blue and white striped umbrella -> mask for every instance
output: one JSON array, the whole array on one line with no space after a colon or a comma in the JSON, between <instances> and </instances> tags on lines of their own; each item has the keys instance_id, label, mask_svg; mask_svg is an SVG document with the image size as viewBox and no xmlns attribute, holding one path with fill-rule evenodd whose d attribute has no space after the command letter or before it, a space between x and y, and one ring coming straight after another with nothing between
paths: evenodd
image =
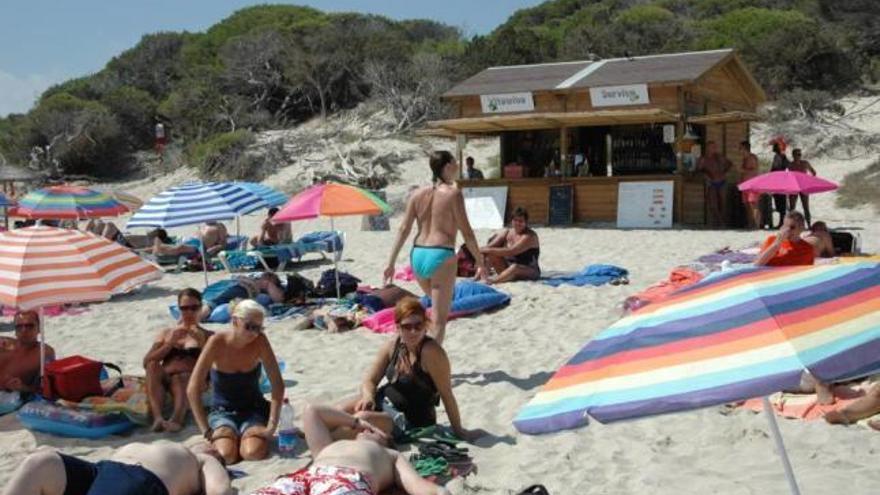
<instances>
[{"instance_id":1,"label":"blue and white striped umbrella","mask_svg":"<svg viewBox=\"0 0 880 495\"><path fill-rule=\"evenodd\" d=\"M237 185L245 189L258 196L264 200L268 208L284 205L288 201L288 197L280 191L260 183L252 182L234 182L233 184Z\"/></svg>"},{"instance_id":2,"label":"blue and white striped umbrella","mask_svg":"<svg viewBox=\"0 0 880 495\"><path fill-rule=\"evenodd\" d=\"M133 215L125 228L148 227L170 228L212 221L229 220L267 206L265 200L238 185L230 183L196 182L173 187L159 194L151 199Z\"/></svg>"}]
</instances>

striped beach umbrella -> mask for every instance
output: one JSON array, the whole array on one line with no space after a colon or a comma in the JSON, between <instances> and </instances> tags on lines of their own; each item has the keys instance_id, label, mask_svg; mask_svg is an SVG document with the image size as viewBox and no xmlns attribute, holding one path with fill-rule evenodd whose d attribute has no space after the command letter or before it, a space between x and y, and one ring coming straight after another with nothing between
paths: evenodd
<instances>
[{"instance_id":1,"label":"striped beach umbrella","mask_svg":"<svg viewBox=\"0 0 880 495\"><path fill-rule=\"evenodd\" d=\"M129 208L105 193L84 187L68 185L60 185L40 189L30 192L18 201L18 205L9 210L9 216L22 217L32 219L79 219L109 217L113 217L129 212Z\"/></svg>"},{"instance_id":2,"label":"striped beach umbrella","mask_svg":"<svg viewBox=\"0 0 880 495\"><path fill-rule=\"evenodd\" d=\"M680 291L664 301L648 305L600 333L565 364L518 414L514 424L523 433L545 433L586 425L588 414L602 423L733 402L797 387L803 370L826 382L867 374L880 368L880 263L855 263L830 265L775 268L751 268L714 277Z\"/></svg>"},{"instance_id":3,"label":"striped beach umbrella","mask_svg":"<svg viewBox=\"0 0 880 495\"><path fill-rule=\"evenodd\" d=\"M849 264L773 268L752 268L716 276L677 292L668 299L645 307L600 333L563 366L519 413L513 423L520 432L532 434L547 433L587 425L588 415L602 423L711 406L765 395L765 408L793 493L799 493L766 394L797 388L805 370L824 383L864 376L880 369L880 263L857 263Z\"/></svg>"},{"instance_id":4,"label":"striped beach umbrella","mask_svg":"<svg viewBox=\"0 0 880 495\"><path fill-rule=\"evenodd\" d=\"M143 201L135 195L125 192L113 190L106 190L105 193L120 203L126 206L131 211L136 211L144 205Z\"/></svg>"},{"instance_id":5,"label":"striped beach umbrella","mask_svg":"<svg viewBox=\"0 0 880 495\"><path fill-rule=\"evenodd\" d=\"M266 207L270 208L280 206L284 204L288 201L288 197L283 193L275 189L261 183L251 182L235 182L232 184L239 186L261 198L266 203Z\"/></svg>"},{"instance_id":6,"label":"striped beach umbrella","mask_svg":"<svg viewBox=\"0 0 880 495\"><path fill-rule=\"evenodd\" d=\"M48 305L105 301L113 295L125 292L140 285L161 278L162 272L158 267L147 262L119 244L89 233L44 226L37 226L0 233L0 304L24 310L41 308ZM45 337L45 324L41 330L41 345Z\"/></svg>"},{"instance_id":7,"label":"striped beach umbrella","mask_svg":"<svg viewBox=\"0 0 880 495\"><path fill-rule=\"evenodd\" d=\"M266 206L262 199L241 187L231 183L193 182L170 188L153 197L133 215L127 224L127 228L144 227L154 227L169 228L197 224L205 222L230 220L239 215L246 214Z\"/></svg>"}]
</instances>

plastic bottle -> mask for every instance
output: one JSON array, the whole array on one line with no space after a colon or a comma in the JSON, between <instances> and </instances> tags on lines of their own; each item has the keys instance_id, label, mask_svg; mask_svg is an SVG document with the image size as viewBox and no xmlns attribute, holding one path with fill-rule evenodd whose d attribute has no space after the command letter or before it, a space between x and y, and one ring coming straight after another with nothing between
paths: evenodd
<instances>
[{"instance_id":1,"label":"plastic bottle","mask_svg":"<svg viewBox=\"0 0 880 495\"><path fill-rule=\"evenodd\" d=\"M282 457L294 457L297 445L297 430L294 421L294 409L287 398L285 398L281 409L278 430L278 451Z\"/></svg>"}]
</instances>

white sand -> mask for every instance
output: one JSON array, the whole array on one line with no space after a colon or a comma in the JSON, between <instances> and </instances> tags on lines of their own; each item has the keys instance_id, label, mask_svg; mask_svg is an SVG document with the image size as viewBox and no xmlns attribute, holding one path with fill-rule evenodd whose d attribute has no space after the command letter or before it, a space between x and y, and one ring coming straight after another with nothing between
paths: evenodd
<instances>
[{"instance_id":1,"label":"white sand","mask_svg":"<svg viewBox=\"0 0 880 495\"><path fill-rule=\"evenodd\" d=\"M449 484L453 493L513 493L532 483L544 483L552 494L710 493L739 494L783 493L787 487L763 416L741 411L722 416L718 407L609 425L592 424L586 428L538 437L517 434L511 419L555 370L594 335L619 318L622 299L665 277L670 269L723 246L740 246L763 239L764 233L695 230L633 231L540 228L544 270L575 270L591 263L614 263L630 270L631 285L593 288L552 288L527 282L504 287L513 294L513 304L497 313L453 321L445 344L452 361L455 391L466 427L487 429L493 435L470 447L480 473ZM80 354L120 364L127 373L142 373L141 360L157 330L172 322L166 309L179 288L202 285L201 273L171 274L138 294L94 306L82 316L50 318L46 325L50 341L60 355ZM354 394L362 374L381 343L387 338L362 329L336 336L314 330L294 331L285 322L273 324L267 332L279 358L287 362L287 392L299 412L307 401L330 402ZM823 422L780 421L783 434L804 494L832 493L845 488L847 495L875 494L880 483L880 434L858 427L829 426ZM129 436L96 441L66 439L27 431L12 414L0 418L0 485L6 482L12 471L36 446L47 445L94 460L108 457L114 449L130 441L153 441L166 437L139 429ZM377 285L392 239L392 233L360 232L360 219L347 219L337 224L348 232L348 243L343 269ZM814 216L866 229L861 233L867 251L880 251L880 220L874 211L835 210L832 193L814 202ZM237 466L248 474L234 483L244 493L269 482L276 476L306 464L304 454L296 459L273 458ZM130 184L132 192L145 197L188 176L184 171L173 176ZM427 179L423 158L413 161L393 193L402 194L407 185ZM324 221L295 224L296 233L328 226ZM243 221L244 231L253 232L261 218L257 215ZM171 438L183 441L198 433L191 424L184 432ZM325 265L304 270L304 274L315 279ZM831 164L815 164L822 170L836 170ZM222 273L211 273L212 281L223 277ZM483 241L489 232L478 232Z\"/></svg>"}]
</instances>

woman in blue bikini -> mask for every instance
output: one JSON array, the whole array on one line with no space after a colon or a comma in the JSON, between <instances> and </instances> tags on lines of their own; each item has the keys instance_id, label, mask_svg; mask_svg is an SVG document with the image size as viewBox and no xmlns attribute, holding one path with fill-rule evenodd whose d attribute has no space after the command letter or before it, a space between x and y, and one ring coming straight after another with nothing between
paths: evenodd
<instances>
[{"instance_id":1,"label":"woman in blue bikini","mask_svg":"<svg viewBox=\"0 0 880 495\"><path fill-rule=\"evenodd\" d=\"M390 283L394 273L394 266L400 251L411 233L413 222L417 222L418 227L410 257L412 269L421 288L433 301L433 337L438 343L442 343L452 299L457 267L454 248L458 232L462 233L468 249L475 254L480 250L465 211L463 195L454 181L458 173L458 166L452 154L447 151L436 151L431 154L429 162L433 177L431 186L419 188L411 194L384 275L384 284ZM477 259L477 276L484 281L486 276L482 259Z\"/></svg>"}]
</instances>

